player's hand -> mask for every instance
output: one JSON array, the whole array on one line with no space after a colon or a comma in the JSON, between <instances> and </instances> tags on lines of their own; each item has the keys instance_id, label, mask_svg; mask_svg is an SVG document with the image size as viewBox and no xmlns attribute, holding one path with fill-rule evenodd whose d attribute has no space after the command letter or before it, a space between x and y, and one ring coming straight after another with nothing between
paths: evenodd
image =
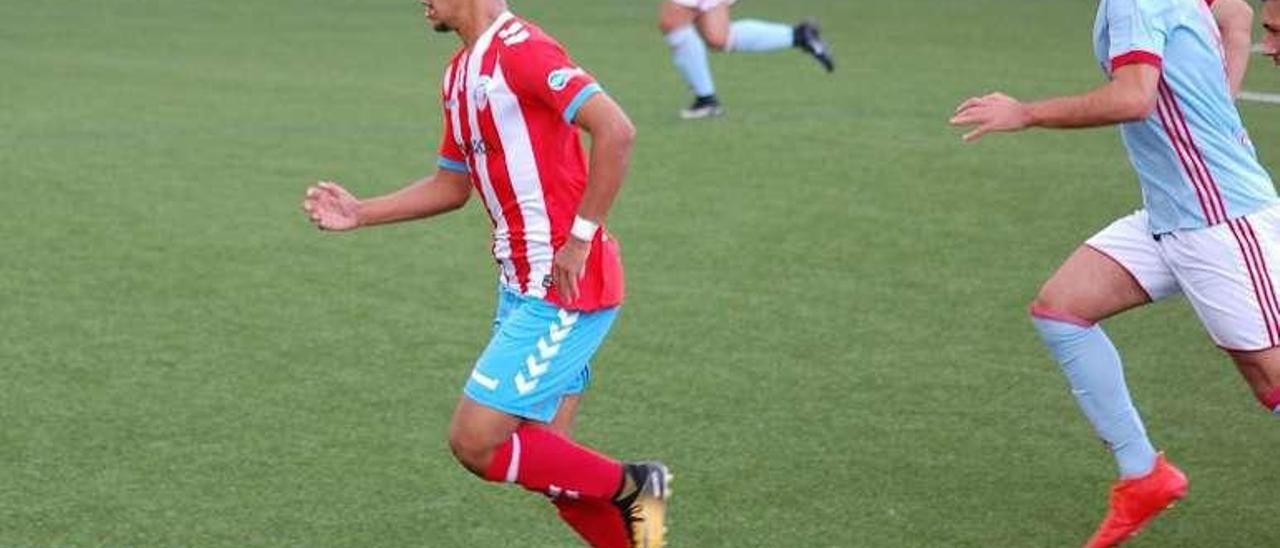
<instances>
[{"instance_id":1,"label":"player's hand","mask_svg":"<svg viewBox=\"0 0 1280 548\"><path fill-rule=\"evenodd\" d=\"M591 244L570 236L556 253L553 261L552 276L553 285L565 304L570 304L578 299L579 293L578 283L584 272Z\"/></svg>"},{"instance_id":2,"label":"player's hand","mask_svg":"<svg viewBox=\"0 0 1280 548\"><path fill-rule=\"evenodd\" d=\"M1010 132L1022 130L1031 124L1031 116L1026 105L1002 93L992 93L981 97L976 97L968 99L959 105L950 121L950 125L974 128L963 136L963 141L972 142L991 132Z\"/></svg>"},{"instance_id":3,"label":"player's hand","mask_svg":"<svg viewBox=\"0 0 1280 548\"><path fill-rule=\"evenodd\" d=\"M358 213L360 201L340 185L329 181L323 181L310 187L306 191L302 206L303 210L307 213L312 223L322 230L335 231L346 231L360 227Z\"/></svg>"}]
</instances>

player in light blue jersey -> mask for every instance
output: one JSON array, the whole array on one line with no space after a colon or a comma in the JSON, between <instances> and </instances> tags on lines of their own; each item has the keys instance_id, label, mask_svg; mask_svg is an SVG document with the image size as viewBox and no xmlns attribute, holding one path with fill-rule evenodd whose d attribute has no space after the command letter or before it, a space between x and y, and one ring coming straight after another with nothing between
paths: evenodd
<instances>
[{"instance_id":1,"label":"player in light blue jersey","mask_svg":"<svg viewBox=\"0 0 1280 548\"><path fill-rule=\"evenodd\" d=\"M1215 19L1215 13L1231 11L1203 0L1100 0L1094 31L1096 57L1109 82L1087 93L1025 103L1000 93L967 99L958 107L951 124L973 128L963 138L971 142L989 133L1017 131L1030 127L1074 128L1118 125L1143 194L1143 209L1108 226L1077 249L1043 286L1031 306L1033 324L1064 372L1081 409L1116 458L1120 479L1112 489L1109 512L1087 546L1115 546L1125 541L1186 493L1187 477L1154 449L1128 391L1119 354L1096 322L1133 308L1179 293L1186 295L1213 340L1231 356L1265 409L1280 413L1280 270L1280 201L1233 104L1233 83L1240 80L1243 63L1225 61L1233 56L1223 39L1251 26L1251 17ZM1217 5L1244 0L1216 0Z\"/></svg>"}]
</instances>

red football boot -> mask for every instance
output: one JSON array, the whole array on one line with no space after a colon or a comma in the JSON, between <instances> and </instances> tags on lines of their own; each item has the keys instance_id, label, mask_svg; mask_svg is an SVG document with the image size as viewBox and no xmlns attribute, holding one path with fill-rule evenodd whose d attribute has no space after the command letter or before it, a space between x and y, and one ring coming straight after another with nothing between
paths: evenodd
<instances>
[{"instance_id":1,"label":"red football boot","mask_svg":"<svg viewBox=\"0 0 1280 548\"><path fill-rule=\"evenodd\" d=\"M1134 535L1164 510L1186 495L1188 480L1180 470L1168 462L1164 455L1160 453L1153 471L1143 477L1118 481L1112 488L1110 500L1110 509L1096 532L1086 545L1087 548L1104 548L1118 546Z\"/></svg>"}]
</instances>

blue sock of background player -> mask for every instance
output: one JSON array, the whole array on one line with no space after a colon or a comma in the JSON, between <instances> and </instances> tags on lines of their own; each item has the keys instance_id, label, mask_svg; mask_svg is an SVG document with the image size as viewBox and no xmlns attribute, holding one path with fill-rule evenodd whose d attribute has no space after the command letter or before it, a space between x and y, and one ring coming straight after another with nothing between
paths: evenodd
<instances>
[{"instance_id":1,"label":"blue sock of background player","mask_svg":"<svg viewBox=\"0 0 1280 548\"><path fill-rule=\"evenodd\" d=\"M697 97L711 97L715 95L715 88L710 69L706 45L693 26L689 25L673 31L666 35L667 44L671 47L673 63L684 80Z\"/></svg>"},{"instance_id":2,"label":"blue sock of background player","mask_svg":"<svg viewBox=\"0 0 1280 548\"><path fill-rule=\"evenodd\" d=\"M666 34L666 40L672 51L672 62L696 96L706 97L715 95L715 89L710 69L706 44L693 25L688 25ZM771 52L796 47L796 28L790 25L749 19L732 22L725 51L755 52Z\"/></svg>"},{"instance_id":3,"label":"blue sock of background player","mask_svg":"<svg viewBox=\"0 0 1280 548\"><path fill-rule=\"evenodd\" d=\"M659 25L671 50L673 64L695 96L695 101L691 107L681 112L682 118L691 119L717 116L723 112L717 97L708 59L708 50L731 52L767 52L795 48L812 56L828 71L833 71L834 65L827 44L822 40L817 23L810 20L791 25L753 19L731 20L730 11L731 0L666 0L660 8Z\"/></svg>"},{"instance_id":4,"label":"blue sock of background player","mask_svg":"<svg viewBox=\"0 0 1280 548\"><path fill-rule=\"evenodd\" d=\"M760 52L765 52L789 49L795 45L795 29L790 25L749 19L734 21L730 27L729 40L725 51Z\"/></svg>"}]
</instances>

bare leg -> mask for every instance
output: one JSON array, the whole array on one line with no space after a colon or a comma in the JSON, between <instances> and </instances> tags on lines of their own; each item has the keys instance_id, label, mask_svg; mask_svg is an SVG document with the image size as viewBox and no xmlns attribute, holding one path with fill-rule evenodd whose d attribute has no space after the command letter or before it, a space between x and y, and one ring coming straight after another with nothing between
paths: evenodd
<instances>
[{"instance_id":1,"label":"bare leg","mask_svg":"<svg viewBox=\"0 0 1280 548\"><path fill-rule=\"evenodd\" d=\"M659 15L659 28L662 32L666 42L671 49L671 57L673 65L690 90L699 101L710 103L715 107L715 85L709 62L707 47L694 24L701 14L698 10L682 6L668 0L661 4ZM704 117L716 114L715 109L709 107L704 110L683 112L681 117L690 118Z\"/></svg>"},{"instance_id":2,"label":"bare leg","mask_svg":"<svg viewBox=\"0 0 1280 548\"><path fill-rule=\"evenodd\" d=\"M700 14L697 18L696 22L698 30L708 46L717 51L727 51L729 43L731 19L729 6L723 4Z\"/></svg>"},{"instance_id":3,"label":"bare leg","mask_svg":"<svg viewBox=\"0 0 1280 548\"><path fill-rule=\"evenodd\" d=\"M1119 354L1096 322L1150 301L1147 294L1125 269L1106 255L1088 246L1082 246L1073 253L1044 286L1032 305L1033 322L1044 343L1059 364L1083 413L1114 455L1121 478L1143 477L1155 467L1157 454L1149 439L1128 391Z\"/></svg>"},{"instance_id":4,"label":"bare leg","mask_svg":"<svg viewBox=\"0 0 1280 548\"><path fill-rule=\"evenodd\" d=\"M484 406L464 396L460 400L456 408L451 422L449 438L451 449L460 463L473 473L482 477L496 447L507 441L521 424L528 421ZM565 397L556 415L548 427L566 437L570 437L581 397L575 395Z\"/></svg>"},{"instance_id":5,"label":"bare leg","mask_svg":"<svg viewBox=\"0 0 1280 548\"><path fill-rule=\"evenodd\" d=\"M487 407L463 395L455 409L450 428L449 439L451 450L459 462L475 475L483 477L497 447L506 442L524 421L517 417Z\"/></svg>"},{"instance_id":6,"label":"bare leg","mask_svg":"<svg viewBox=\"0 0 1280 548\"><path fill-rule=\"evenodd\" d=\"M549 427L567 438L572 438L572 430L575 423L576 417L581 400L581 395L573 395L564 397L558 410Z\"/></svg>"},{"instance_id":7,"label":"bare leg","mask_svg":"<svg viewBox=\"0 0 1280 548\"><path fill-rule=\"evenodd\" d=\"M1272 412L1280 413L1280 366L1280 347L1253 352L1245 352L1229 351L1228 353L1236 363L1238 369L1259 401Z\"/></svg>"},{"instance_id":8,"label":"bare leg","mask_svg":"<svg viewBox=\"0 0 1280 548\"><path fill-rule=\"evenodd\" d=\"M1143 289L1126 270L1106 255L1088 246L1081 246L1067 259L1042 287L1033 304L1033 308L1061 312L1092 323L1098 322L1127 310L1141 306L1150 302L1150 298Z\"/></svg>"},{"instance_id":9,"label":"bare leg","mask_svg":"<svg viewBox=\"0 0 1280 548\"><path fill-rule=\"evenodd\" d=\"M664 35L681 28L693 24L699 13L696 9L686 7L679 5L667 0L660 5L659 12L659 29Z\"/></svg>"}]
</instances>

